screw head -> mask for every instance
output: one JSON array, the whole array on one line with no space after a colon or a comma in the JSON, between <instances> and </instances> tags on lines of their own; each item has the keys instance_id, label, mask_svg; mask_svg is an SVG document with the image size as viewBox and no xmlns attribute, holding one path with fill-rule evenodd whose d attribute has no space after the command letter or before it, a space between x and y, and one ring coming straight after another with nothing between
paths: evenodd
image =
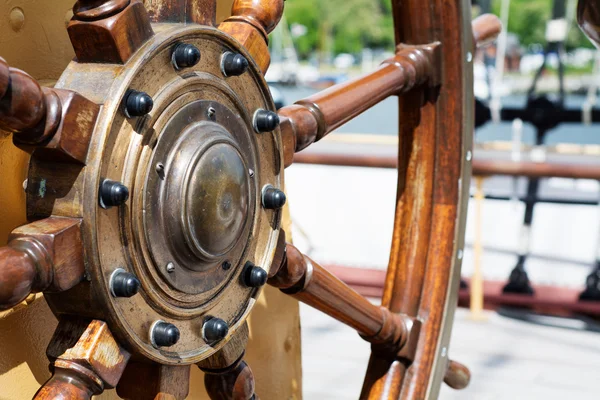
<instances>
[{"instance_id":1,"label":"screw head","mask_svg":"<svg viewBox=\"0 0 600 400\"><path fill-rule=\"evenodd\" d=\"M247 70L249 66L248 60L242 55L230 52L226 52L222 57L221 67L224 75L228 77L234 76L238 76L244 74Z\"/></svg>"},{"instance_id":2,"label":"screw head","mask_svg":"<svg viewBox=\"0 0 600 400\"><path fill-rule=\"evenodd\" d=\"M151 330L151 339L152 343L158 347L169 347L175 345L179 341L180 337L180 332L178 328L173 324L162 321L157 321L153 326Z\"/></svg>"},{"instance_id":3,"label":"screw head","mask_svg":"<svg viewBox=\"0 0 600 400\"><path fill-rule=\"evenodd\" d=\"M244 284L249 287L261 287L266 284L268 277L268 273L263 269L255 265L251 262L247 262L244 268L242 276Z\"/></svg>"},{"instance_id":4,"label":"screw head","mask_svg":"<svg viewBox=\"0 0 600 400\"><path fill-rule=\"evenodd\" d=\"M283 207L286 203L286 196L284 192L268 184L263 190L262 195L262 204L264 208L269 209L279 209Z\"/></svg>"},{"instance_id":5,"label":"screw head","mask_svg":"<svg viewBox=\"0 0 600 400\"><path fill-rule=\"evenodd\" d=\"M110 282L110 286L113 296L118 297L124 297L128 298L136 295L139 291L141 284L136 276L122 269L119 269L113 273Z\"/></svg>"},{"instance_id":6,"label":"screw head","mask_svg":"<svg viewBox=\"0 0 600 400\"><path fill-rule=\"evenodd\" d=\"M143 116L149 113L153 108L153 100L147 93L143 92L139 92L134 90L130 90L127 95L125 102L125 109L127 117L136 117Z\"/></svg>"},{"instance_id":7,"label":"screw head","mask_svg":"<svg viewBox=\"0 0 600 400\"><path fill-rule=\"evenodd\" d=\"M274 130L279 126L280 120L278 114L274 112L269 110L260 109L255 112L253 123L255 131L258 133L270 132Z\"/></svg>"},{"instance_id":8,"label":"screw head","mask_svg":"<svg viewBox=\"0 0 600 400\"><path fill-rule=\"evenodd\" d=\"M169 273L173 273L175 270L175 266L173 262L168 262L166 266L166 271Z\"/></svg>"},{"instance_id":9,"label":"screw head","mask_svg":"<svg viewBox=\"0 0 600 400\"><path fill-rule=\"evenodd\" d=\"M206 320L202 328L202 335L204 339L207 343L214 343L223 339L228 335L229 328L226 322L219 318L214 317Z\"/></svg>"},{"instance_id":10,"label":"screw head","mask_svg":"<svg viewBox=\"0 0 600 400\"><path fill-rule=\"evenodd\" d=\"M101 207L107 209L124 204L129 198L129 192L128 188L124 185L122 183L106 179L101 183L99 194L99 202Z\"/></svg>"},{"instance_id":11,"label":"screw head","mask_svg":"<svg viewBox=\"0 0 600 400\"><path fill-rule=\"evenodd\" d=\"M199 62L201 58L201 54L199 49L194 45L185 43L181 43L176 46L173 51L172 56L172 63L175 69L178 70L195 66Z\"/></svg>"}]
</instances>

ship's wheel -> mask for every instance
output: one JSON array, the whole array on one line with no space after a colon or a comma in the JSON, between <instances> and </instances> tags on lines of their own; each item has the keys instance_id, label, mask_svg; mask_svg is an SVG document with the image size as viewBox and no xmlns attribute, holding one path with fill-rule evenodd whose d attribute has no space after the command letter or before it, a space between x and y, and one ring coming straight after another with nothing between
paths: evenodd
<instances>
[{"instance_id":1,"label":"ship's wheel","mask_svg":"<svg viewBox=\"0 0 600 400\"><path fill-rule=\"evenodd\" d=\"M218 26L152 22L141 0L79 0L67 29L76 55L53 88L42 88L31 77L0 60L0 128L13 133L14 144L32 153L26 185L28 224L13 231L6 247L0 249L0 308L14 307L32 292L42 292L60 322L47 351L53 375L36 394L35 399L88 399L114 386L123 399L185 399L191 366L196 365L206 372L205 385L212 399L257 399L251 370L243 360L248 334L246 320L263 285L269 284L349 325L373 346L361 399L435 398L442 380L459 389L470 379L466 368L448 360L448 343L459 286L465 216L469 185L473 115L472 62L475 44L496 35L500 24L492 17L484 17L471 27L469 0L393 0L398 50L376 72L334 87L276 112L263 76L269 65L268 36L282 17L284 0L235 0L232 16ZM398 196L390 261L382 307L373 305L287 242L279 224L286 197L282 190L284 168L292 164L294 155L385 98L399 95L400 129ZM214 1L189 2L197 21L211 21L202 14L214 11Z\"/></svg>"}]
</instances>

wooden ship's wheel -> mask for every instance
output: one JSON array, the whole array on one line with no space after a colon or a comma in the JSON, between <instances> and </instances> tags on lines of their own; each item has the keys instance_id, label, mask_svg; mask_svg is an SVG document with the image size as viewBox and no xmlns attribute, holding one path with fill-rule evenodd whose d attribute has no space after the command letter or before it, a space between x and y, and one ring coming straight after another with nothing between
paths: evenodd
<instances>
[{"instance_id":1,"label":"wooden ship's wheel","mask_svg":"<svg viewBox=\"0 0 600 400\"><path fill-rule=\"evenodd\" d=\"M398 51L374 73L329 89L276 112L263 76L269 65L268 36L282 17L284 0L235 0L232 15L217 27L211 26L215 0L190 1L179 10L172 1L159 1L150 14L140 0L78 0L67 28L76 56L53 88L43 88L25 72L11 68L0 58L0 128L13 134L13 143L31 153L26 189L28 224L12 231L8 245L0 249L0 309L6 309L41 291L60 323L47 349L53 375L37 392L35 399L88 399L112 387L125 399L185 399L191 366L196 365L204 371L206 388L212 399L257 399L251 369L243 360L248 334L246 320L264 284L272 285L354 328L373 347L361 399L436 398L442 379L455 388L467 386L469 375L465 367L448 360L448 345L459 282L470 171L473 114L472 61L475 46L498 33L498 20L488 16L471 25L469 0L393 0ZM389 270L382 307L373 305L287 242L279 221L286 198L282 190L284 167L292 165L294 155L351 119L391 95L399 95L400 131L398 194ZM168 23L177 12L189 15L188 24Z\"/></svg>"}]
</instances>

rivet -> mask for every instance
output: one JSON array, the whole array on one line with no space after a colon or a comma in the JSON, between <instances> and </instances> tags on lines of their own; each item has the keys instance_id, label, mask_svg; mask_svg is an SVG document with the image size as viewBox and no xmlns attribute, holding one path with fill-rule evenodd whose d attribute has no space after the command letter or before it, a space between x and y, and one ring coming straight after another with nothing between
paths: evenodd
<instances>
[{"instance_id":1,"label":"rivet","mask_svg":"<svg viewBox=\"0 0 600 400\"><path fill-rule=\"evenodd\" d=\"M467 52L467 54L466 59L469 64L473 59L473 55L472 52L468 51L470 52Z\"/></svg>"},{"instance_id":2,"label":"rivet","mask_svg":"<svg viewBox=\"0 0 600 400\"><path fill-rule=\"evenodd\" d=\"M176 46L173 51L172 56L172 63L175 69L178 70L195 66L199 62L201 58L201 54L199 49L195 46L191 44L181 43Z\"/></svg>"},{"instance_id":3,"label":"rivet","mask_svg":"<svg viewBox=\"0 0 600 400\"><path fill-rule=\"evenodd\" d=\"M122 269L117 269L112 275L110 279L110 288L111 292L114 297L124 297L128 298L133 296L138 293L140 288L141 284L136 276Z\"/></svg>"},{"instance_id":4,"label":"rivet","mask_svg":"<svg viewBox=\"0 0 600 400\"><path fill-rule=\"evenodd\" d=\"M466 159L469 163L472 159L472 152L469 150L466 155Z\"/></svg>"},{"instance_id":5,"label":"rivet","mask_svg":"<svg viewBox=\"0 0 600 400\"><path fill-rule=\"evenodd\" d=\"M202 328L202 335L205 341L209 344L217 342L225 338L229 332L229 328L226 322L219 318L212 317L207 319L204 324Z\"/></svg>"},{"instance_id":6,"label":"rivet","mask_svg":"<svg viewBox=\"0 0 600 400\"><path fill-rule=\"evenodd\" d=\"M9 20L10 22L11 27L14 32L18 32L21 31L24 25L25 21L25 17L24 13L22 9L18 7L14 7L10 12Z\"/></svg>"},{"instance_id":7,"label":"rivet","mask_svg":"<svg viewBox=\"0 0 600 400\"><path fill-rule=\"evenodd\" d=\"M240 54L229 52L223 54L221 62L221 68L222 72L226 77L237 76L241 75L247 71L249 65L248 61L245 57Z\"/></svg>"},{"instance_id":8,"label":"rivet","mask_svg":"<svg viewBox=\"0 0 600 400\"><path fill-rule=\"evenodd\" d=\"M175 266L173 262L169 262L166 266L166 271L169 273L173 273L175 270Z\"/></svg>"},{"instance_id":9,"label":"rivet","mask_svg":"<svg viewBox=\"0 0 600 400\"><path fill-rule=\"evenodd\" d=\"M121 183L106 179L100 184L99 197L99 203L102 208L108 209L112 207L119 206L123 204L128 200L129 196L129 191L127 187Z\"/></svg>"},{"instance_id":10,"label":"rivet","mask_svg":"<svg viewBox=\"0 0 600 400\"><path fill-rule=\"evenodd\" d=\"M284 192L270 185L266 185L262 191L262 204L264 208L269 209L280 209L285 205L286 201L286 196Z\"/></svg>"},{"instance_id":11,"label":"rivet","mask_svg":"<svg viewBox=\"0 0 600 400\"><path fill-rule=\"evenodd\" d=\"M164 164L160 163L157 163L156 167L156 171L158 175L161 180L164 180L165 176L165 169Z\"/></svg>"},{"instance_id":12,"label":"rivet","mask_svg":"<svg viewBox=\"0 0 600 400\"><path fill-rule=\"evenodd\" d=\"M216 111L213 107L209 107L207 111L207 114L208 118L214 121L216 118Z\"/></svg>"},{"instance_id":13,"label":"rivet","mask_svg":"<svg viewBox=\"0 0 600 400\"><path fill-rule=\"evenodd\" d=\"M280 120L278 114L274 112L269 110L260 109L255 112L253 120L253 124L254 128L257 133L261 133L270 132L274 130L279 126Z\"/></svg>"},{"instance_id":14,"label":"rivet","mask_svg":"<svg viewBox=\"0 0 600 400\"><path fill-rule=\"evenodd\" d=\"M253 169L249 169L249 172L248 170L250 178L253 178L255 174L255 173Z\"/></svg>"},{"instance_id":15,"label":"rivet","mask_svg":"<svg viewBox=\"0 0 600 400\"><path fill-rule=\"evenodd\" d=\"M444 358L447 356L447 347L443 347L441 351L441 355L443 359Z\"/></svg>"},{"instance_id":16,"label":"rivet","mask_svg":"<svg viewBox=\"0 0 600 400\"><path fill-rule=\"evenodd\" d=\"M463 256L463 251L464 250L460 249L459 248L457 256L459 260L462 260Z\"/></svg>"},{"instance_id":17,"label":"rivet","mask_svg":"<svg viewBox=\"0 0 600 400\"><path fill-rule=\"evenodd\" d=\"M267 283L268 276L267 272L263 269L255 265L251 262L247 262L244 267L244 271L242 273L242 278L245 285L249 287L261 287Z\"/></svg>"},{"instance_id":18,"label":"rivet","mask_svg":"<svg viewBox=\"0 0 600 400\"><path fill-rule=\"evenodd\" d=\"M126 95L125 104L125 113L127 117L138 117L143 116L149 113L153 108L153 99L146 93L133 90L129 90Z\"/></svg>"},{"instance_id":19,"label":"rivet","mask_svg":"<svg viewBox=\"0 0 600 400\"><path fill-rule=\"evenodd\" d=\"M157 321L151 326L150 336L152 344L157 347L169 347L175 345L179 341L180 337L180 332L178 328L173 324L162 321Z\"/></svg>"}]
</instances>

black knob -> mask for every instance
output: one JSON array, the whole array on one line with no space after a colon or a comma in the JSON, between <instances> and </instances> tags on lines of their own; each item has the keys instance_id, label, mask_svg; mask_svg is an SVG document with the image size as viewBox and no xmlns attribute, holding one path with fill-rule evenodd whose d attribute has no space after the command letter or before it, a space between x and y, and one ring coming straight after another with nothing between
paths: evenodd
<instances>
[{"instance_id":1,"label":"black knob","mask_svg":"<svg viewBox=\"0 0 600 400\"><path fill-rule=\"evenodd\" d=\"M100 187L99 196L99 200L100 206L106 209L124 204L129 198L129 191L127 187L121 183L106 179L102 183Z\"/></svg>"},{"instance_id":2,"label":"black knob","mask_svg":"<svg viewBox=\"0 0 600 400\"><path fill-rule=\"evenodd\" d=\"M245 57L239 54L228 52L223 55L222 60L222 71L224 75L228 77L241 75L247 71L249 65L248 61Z\"/></svg>"},{"instance_id":3,"label":"black knob","mask_svg":"<svg viewBox=\"0 0 600 400\"><path fill-rule=\"evenodd\" d=\"M285 205L286 201L286 196L284 192L272 186L268 185L263 189L262 198L262 203L265 209L280 209Z\"/></svg>"},{"instance_id":4,"label":"black knob","mask_svg":"<svg viewBox=\"0 0 600 400\"><path fill-rule=\"evenodd\" d=\"M155 323L151 333L151 337L153 344L159 347L169 347L175 345L179 341L180 337L180 332L178 328L174 325L166 322L162 321Z\"/></svg>"},{"instance_id":5,"label":"black knob","mask_svg":"<svg viewBox=\"0 0 600 400\"><path fill-rule=\"evenodd\" d=\"M212 317L214 318L207 319L204 324L202 330L202 334L204 338L207 343L214 343L223 339L228 335L229 328L226 322L219 318Z\"/></svg>"},{"instance_id":6,"label":"black knob","mask_svg":"<svg viewBox=\"0 0 600 400\"><path fill-rule=\"evenodd\" d=\"M112 293L115 297L125 297L129 298L137 294L140 288L141 284L136 276L128 272L123 270L119 270L113 274L111 280L110 285Z\"/></svg>"},{"instance_id":7,"label":"black knob","mask_svg":"<svg viewBox=\"0 0 600 400\"><path fill-rule=\"evenodd\" d=\"M176 46L173 51L172 58L172 62L175 69L179 70L184 68L188 68L194 66L199 62L201 58L201 54L199 49L195 45L182 43Z\"/></svg>"},{"instance_id":8,"label":"black knob","mask_svg":"<svg viewBox=\"0 0 600 400\"><path fill-rule=\"evenodd\" d=\"M257 266L250 262L247 262L242 275L244 284L249 287L260 287L266 284L268 277L267 271Z\"/></svg>"},{"instance_id":9,"label":"black knob","mask_svg":"<svg viewBox=\"0 0 600 400\"><path fill-rule=\"evenodd\" d=\"M255 113L253 122L255 130L258 133L270 132L274 130L279 126L280 120L278 114L272 111L260 109Z\"/></svg>"},{"instance_id":10,"label":"black knob","mask_svg":"<svg viewBox=\"0 0 600 400\"><path fill-rule=\"evenodd\" d=\"M127 95L125 103L125 107L126 113L128 117L136 117L143 116L149 113L153 108L153 100L147 93L130 90Z\"/></svg>"}]
</instances>

